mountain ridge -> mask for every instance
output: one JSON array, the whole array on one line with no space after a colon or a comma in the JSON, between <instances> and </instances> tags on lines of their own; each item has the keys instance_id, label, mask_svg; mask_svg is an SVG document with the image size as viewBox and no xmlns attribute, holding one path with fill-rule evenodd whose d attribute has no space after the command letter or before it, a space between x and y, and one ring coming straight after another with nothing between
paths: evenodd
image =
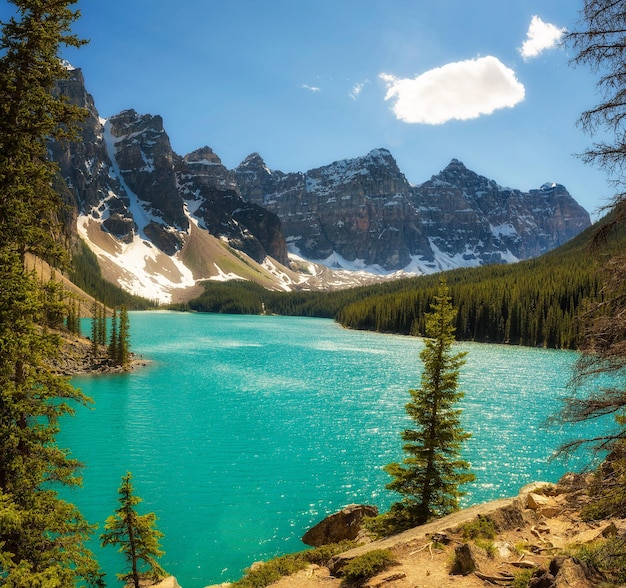
<instances>
[{"instance_id":1,"label":"mountain ridge","mask_svg":"<svg viewBox=\"0 0 626 588\"><path fill-rule=\"evenodd\" d=\"M411 185L402 174L389 150L378 148L363 156L348 160L342 160L305 172L286 173L269 170L258 153L249 156L234 171L244 198L256 202L279 214L290 249L308 258L332 265L333 260L343 259L354 267L375 267L381 272L405 271L411 273L429 273L462 266L510 262L537 256L567 241L591 224L588 213L578 205L561 184L548 183L538 189L527 192L504 187L468 169L456 158L445 169L421 184ZM374 238L364 238L368 232L376 234Z\"/></svg>"},{"instance_id":2,"label":"mountain ridge","mask_svg":"<svg viewBox=\"0 0 626 588\"><path fill-rule=\"evenodd\" d=\"M182 156L174 153L160 115L145 115L130 108L105 120L99 116L92 96L86 90L81 69L72 69L68 80L60 82L57 91L88 111L79 141L66 145L51 142L50 151L76 201L77 233L96 254L106 277L128 291L165 302L190 297L202 281L244 278L281 290L343 287L463 266L510 262L538 255L568 240L590 223L589 216L559 184L526 193L501 187L454 160L438 175L415 187L408 183L389 150L378 148L361 157L341 160L304 172L284 172L268 169L259 153L252 153L233 170L227 169L208 145Z\"/></svg>"}]
</instances>

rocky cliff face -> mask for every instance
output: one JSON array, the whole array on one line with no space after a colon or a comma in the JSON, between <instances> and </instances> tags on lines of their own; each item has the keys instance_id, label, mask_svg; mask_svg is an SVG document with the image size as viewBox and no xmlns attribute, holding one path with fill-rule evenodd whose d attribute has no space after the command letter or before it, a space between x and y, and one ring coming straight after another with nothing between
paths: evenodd
<instances>
[{"instance_id":1,"label":"rocky cliff face","mask_svg":"<svg viewBox=\"0 0 626 588\"><path fill-rule=\"evenodd\" d=\"M258 154L250 155L234 172L244 198L263 205L280 216L287 240L293 250L308 258L331 264L367 267L384 271L407 270L427 273L455 267L508 262L537 256L569 240L590 224L589 214L559 184L548 184L527 193L502 187L495 182L468 170L461 162L454 160L439 174L418 186L410 186L388 150L378 149L363 157L341 161L303 173L286 174L269 170Z\"/></svg>"},{"instance_id":2,"label":"rocky cliff face","mask_svg":"<svg viewBox=\"0 0 626 588\"><path fill-rule=\"evenodd\" d=\"M168 257L176 256L185 249L188 258L198 258L203 252L188 252L192 225L196 226L262 264L268 255L280 263L288 263L286 244L278 217L273 213L252 203L244 202L232 175L209 148L203 148L183 157L174 153L160 116L142 115L132 110L127 110L106 120L100 119L91 95L86 91L82 71L74 69L69 79L60 82L57 91L87 110L88 115L81 127L79 141L70 144L50 143L50 154L59 164L61 173L77 202L78 223L83 237L96 249L102 260L123 266L127 263L122 258L140 243L145 247L153 246ZM150 273L156 275L161 272L149 251L142 256L152 259ZM195 275L196 279L208 278L212 275ZM107 237L115 240L103 246ZM225 273L217 267L217 275Z\"/></svg>"},{"instance_id":3,"label":"rocky cliff face","mask_svg":"<svg viewBox=\"0 0 626 588\"><path fill-rule=\"evenodd\" d=\"M257 262L262 262L267 254L283 264L288 264L286 243L282 233L280 221L276 215L255 204L243 201L232 173L223 166L219 157L207 146L187 155L179 162L177 176L179 189L188 209L201 221L201 226L214 235L225 236L233 247L245 252Z\"/></svg>"},{"instance_id":4,"label":"rocky cliff face","mask_svg":"<svg viewBox=\"0 0 626 588\"><path fill-rule=\"evenodd\" d=\"M98 255L104 268L117 267L116 279L124 288L144 295L172 287L188 288L201 279L241 277L246 266L263 275L261 282L280 282L281 287L323 287L318 277L328 271L306 263L306 275L290 273L288 251L331 268L362 269L382 276L395 272L428 273L456 267L508 262L537 256L565 242L589 225L589 216L559 184L548 184L527 193L504 187L467 169L461 162L454 160L440 173L417 187L409 184L390 152L379 148L362 157L340 161L305 172L285 173L268 169L258 153L251 154L234 170L227 169L209 146L180 157L174 152L160 116L143 115L128 109L106 120L100 118L79 70L72 70L70 78L60 83L57 90L89 113L82 125L80 141L69 144L52 143L49 149L76 201L78 231ZM323 278L329 283L355 284L335 274Z\"/></svg>"}]
</instances>

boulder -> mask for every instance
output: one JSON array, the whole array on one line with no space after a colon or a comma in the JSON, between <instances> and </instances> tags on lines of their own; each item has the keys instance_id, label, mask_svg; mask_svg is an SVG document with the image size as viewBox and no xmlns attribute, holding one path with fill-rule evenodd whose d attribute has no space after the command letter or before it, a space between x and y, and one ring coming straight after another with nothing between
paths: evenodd
<instances>
[{"instance_id":1,"label":"boulder","mask_svg":"<svg viewBox=\"0 0 626 588\"><path fill-rule=\"evenodd\" d=\"M340 511L327 517L306 532L302 538L303 543L316 547L345 540L355 540L361 528L361 523L365 517L374 517L378 515L378 511L377 507L369 505L359 505L353 504L347 506Z\"/></svg>"},{"instance_id":2,"label":"boulder","mask_svg":"<svg viewBox=\"0 0 626 588\"><path fill-rule=\"evenodd\" d=\"M534 492L530 492L527 497L527 507L532 510L533 510L539 515L548 518L556 516L561 510L561 508L554 498L542 494L538 494Z\"/></svg>"},{"instance_id":3,"label":"boulder","mask_svg":"<svg viewBox=\"0 0 626 588\"><path fill-rule=\"evenodd\" d=\"M614 522L609 522L598 527L594 527L581 532L576 535L571 539L571 543L576 544L585 544L592 543L600 539L617 535L618 530Z\"/></svg>"},{"instance_id":4,"label":"boulder","mask_svg":"<svg viewBox=\"0 0 626 588\"><path fill-rule=\"evenodd\" d=\"M588 564L573 557L560 556L553 559L550 563L550 571L555 577L555 588L593 588L602 584L602 578L597 569L594 568Z\"/></svg>"},{"instance_id":5,"label":"boulder","mask_svg":"<svg viewBox=\"0 0 626 588\"><path fill-rule=\"evenodd\" d=\"M539 569L533 576L528 584L528 588L594 588L601 584L602 578L596 569L581 561L576 558L563 556L559 556L552 559L549 565L549 570L543 569Z\"/></svg>"}]
</instances>

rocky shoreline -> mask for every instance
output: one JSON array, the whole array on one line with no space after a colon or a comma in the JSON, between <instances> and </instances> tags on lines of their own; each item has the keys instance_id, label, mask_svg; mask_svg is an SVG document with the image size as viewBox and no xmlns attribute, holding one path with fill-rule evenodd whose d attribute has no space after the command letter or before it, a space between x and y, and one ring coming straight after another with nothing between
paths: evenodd
<instances>
[{"instance_id":1,"label":"rocky shoreline","mask_svg":"<svg viewBox=\"0 0 626 588\"><path fill-rule=\"evenodd\" d=\"M106 347L101 347L97 357L93 357L90 339L62 332L60 336L62 342L59 356L52 366L56 373L66 376L106 374L128 372L148 365L150 361L131 353L131 360L126 367L111 364L108 358Z\"/></svg>"},{"instance_id":2,"label":"rocky shoreline","mask_svg":"<svg viewBox=\"0 0 626 588\"><path fill-rule=\"evenodd\" d=\"M284 577L271 586L278 588L344 588L342 569L355 559L378 550L386 550L393 555L393 566L369 578L358 588L485 588L491 586L501 586L537 588L581 588L616 587L596 567L576 557L581 549L590 549L599 542L616 538L626 542L626 519L620 519L586 522L580 516L581 509L592 500L588 492L591 475L567 474L557 483L534 483L523 488L517 497L502 499L470 507L391 537L367 543L333 557L324 565L311 565L303 571ZM472 531L483 526L493 529L493 536L485 537Z\"/></svg>"}]
</instances>

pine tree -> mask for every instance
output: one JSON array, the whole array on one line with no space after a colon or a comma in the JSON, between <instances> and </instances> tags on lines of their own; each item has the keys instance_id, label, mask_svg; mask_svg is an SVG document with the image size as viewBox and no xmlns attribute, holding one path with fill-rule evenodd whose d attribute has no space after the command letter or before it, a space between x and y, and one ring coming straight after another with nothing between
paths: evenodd
<instances>
[{"instance_id":1,"label":"pine tree","mask_svg":"<svg viewBox=\"0 0 626 588\"><path fill-rule=\"evenodd\" d=\"M120 308L118 329L117 352L117 365L124 367L127 367L130 361L130 344L129 319L127 309L123 304Z\"/></svg>"},{"instance_id":2,"label":"pine tree","mask_svg":"<svg viewBox=\"0 0 626 588\"><path fill-rule=\"evenodd\" d=\"M99 338L99 308L98 303L94 298L91 310L92 317L91 324L91 344L90 353L93 361L98 357L99 353L98 336Z\"/></svg>"},{"instance_id":3,"label":"pine tree","mask_svg":"<svg viewBox=\"0 0 626 588\"><path fill-rule=\"evenodd\" d=\"M117 309L114 307L111 322L111 332L109 345L108 350L108 357L111 362L117 363L117 359L118 353L117 354L118 340L117 326L118 322Z\"/></svg>"},{"instance_id":4,"label":"pine tree","mask_svg":"<svg viewBox=\"0 0 626 588\"><path fill-rule=\"evenodd\" d=\"M44 327L50 317L41 281L27 268L27 254L33 254L52 263L59 263L63 256L57 240L63 228L58 219L60 199L51 186L57 168L47 160L47 143L50 138L60 139L69 135L79 110L52 95L54 82L67 74L58 57L60 45L79 46L81 42L68 32L77 15L61 0L21 0L13 2L16 16L3 23L0 46L0 252L0 429L0 584L8 588L44 586L48 588L102 584L97 564L85 544L92 530L75 506L59 499L57 485L78 485L80 464L55 444L61 417L73 413L73 404L89 402L86 397L50 369L50 362L59 355L59 338Z\"/></svg>"},{"instance_id":5,"label":"pine tree","mask_svg":"<svg viewBox=\"0 0 626 588\"><path fill-rule=\"evenodd\" d=\"M78 299L72 298L69 305L68 319L68 323L71 324L71 328L68 324L69 331L77 336L81 336L80 306Z\"/></svg>"},{"instance_id":6,"label":"pine tree","mask_svg":"<svg viewBox=\"0 0 626 588\"><path fill-rule=\"evenodd\" d=\"M100 303L98 310L97 335L98 343L101 347L106 345L106 308L104 304Z\"/></svg>"},{"instance_id":7,"label":"pine tree","mask_svg":"<svg viewBox=\"0 0 626 588\"><path fill-rule=\"evenodd\" d=\"M460 458L461 443L471 436L464 432L460 424L461 411L454 406L464 396L458 389L459 368L464 364L465 353L451 354L451 347L454 342L454 323L456 311L452 307L447 285L442 279L431 312L426 317L426 335L425 346L420 355L423 365L421 388L409 391L411 398L405 410L418 427L406 430L400 435L405 443L403 448L407 456L402 463L389 463L384 469L394 478L386 487L403 495L403 501L394 505L390 512L391 519L396 518L397 527L408 527L422 524L433 518L445 515L459 508L459 499L464 493L459 490L460 485L474 480L474 475L469 472L469 464Z\"/></svg>"},{"instance_id":8,"label":"pine tree","mask_svg":"<svg viewBox=\"0 0 626 588\"><path fill-rule=\"evenodd\" d=\"M134 494L134 489L132 483L132 474L129 472L122 477L122 482L118 491L120 507L107 520L105 524L105 531L100 537L102 546L111 545L119 545L119 552L124 555L130 571L116 575L120 580L136 588L140 588L140 581L144 578L156 581L164 577L166 573L156 560L165 553L160 549L159 540L163 535L156 527L156 516L153 512L141 516L137 512L136 507L142 500Z\"/></svg>"}]
</instances>

